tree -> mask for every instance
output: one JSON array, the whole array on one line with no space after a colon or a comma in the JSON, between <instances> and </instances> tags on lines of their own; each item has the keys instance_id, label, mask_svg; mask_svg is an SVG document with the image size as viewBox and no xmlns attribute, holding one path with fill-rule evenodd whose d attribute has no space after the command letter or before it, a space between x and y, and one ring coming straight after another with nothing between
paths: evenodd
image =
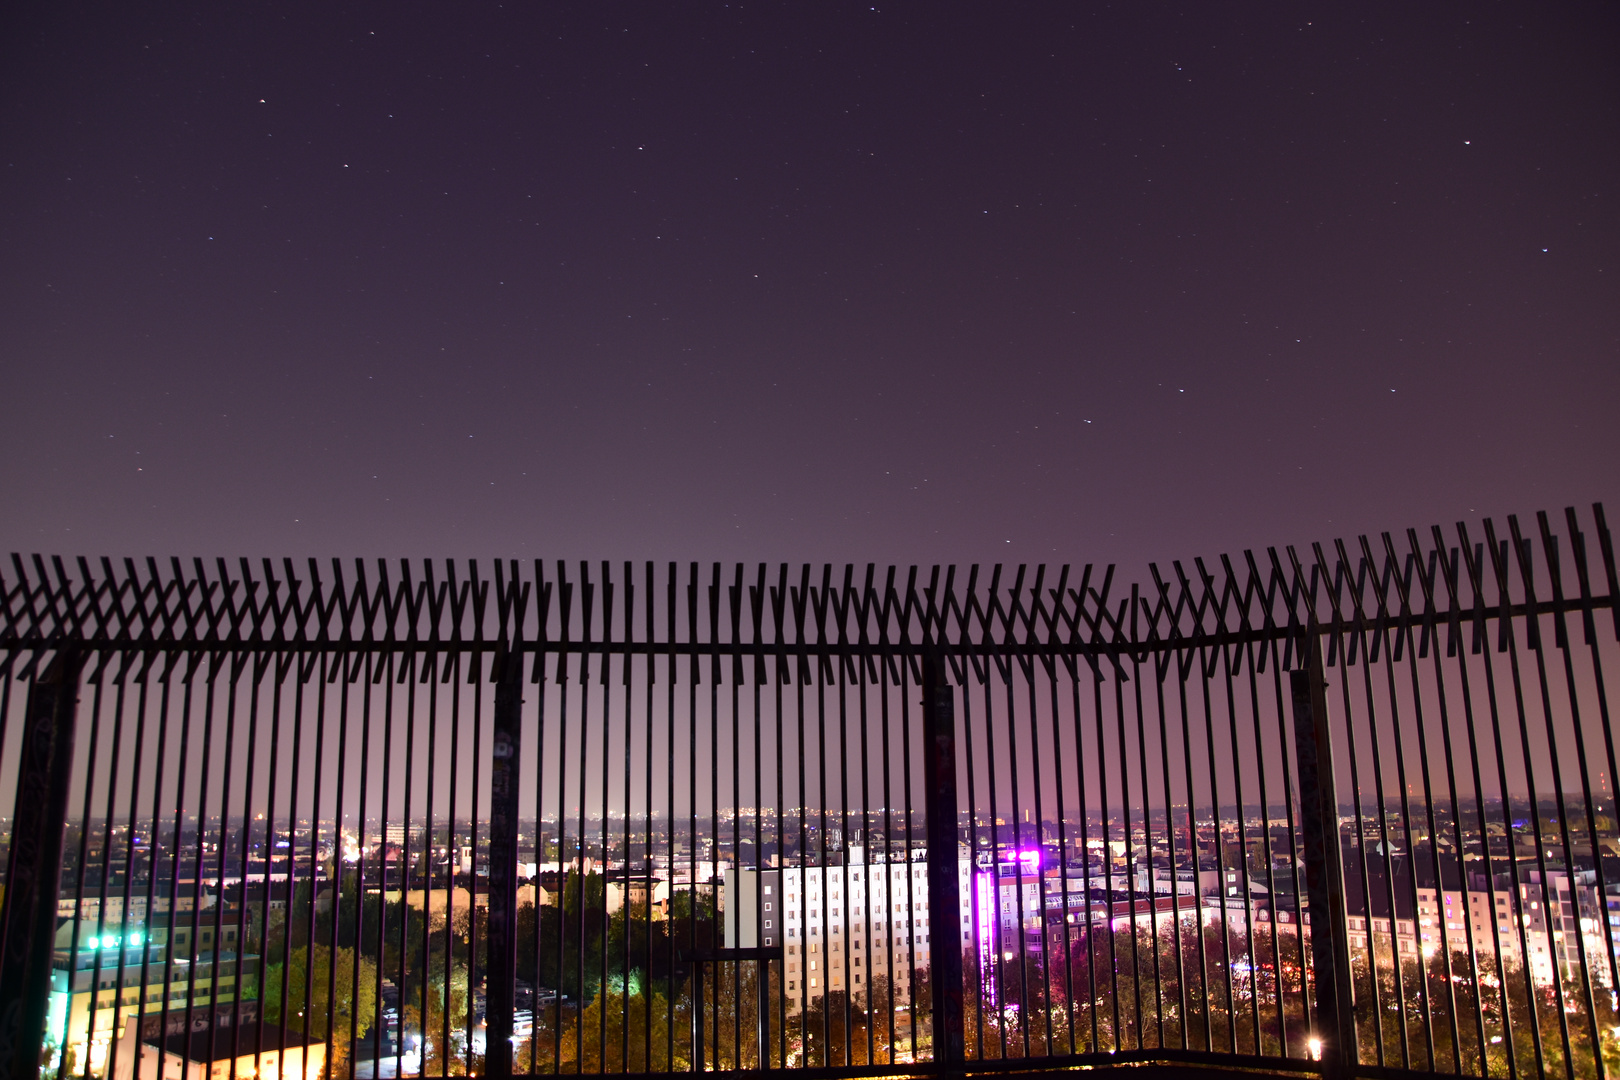
<instances>
[{"instance_id":1,"label":"tree","mask_svg":"<svg viewBox=\"0 0 1620 1080\"><path fill-rule=\"evenodd\" d=\"M566 873L563 892L563 909L570 919L578 918L582 909L590 911L606 911L606 881L604 876L593 871L583 875L571 870Z\"/></svg>"},{"instance_id":2,"label":"tree","mask_svg":"<svg viewBox=\"0 0 1620 1080\"><path fill-rule=\"evenodd\" d=\"M403 1009L405 1022L422 1033L423 1075L466 1075L470 1066L473 1073L483 1072L482 1057L464 1053L468 1006L468 981L465 965L457 962L446 979L442 955L435 957L435 968L428 981L421 999L407 1003ZM446 1024L450 1036L447 1044L445 1038Z\"/></svg>"},{"instance_id":3,"label":"tree","mask_svg":"<svg viewBox=\"0 0 1620 1080\"><path fill-rule=\"evenodd\" d=\"M306 1019L311 1038L330 1038L332 1049L330 1061L334 1076L349 1057L351 1026L356 1038L365 1036L377 1016L377 968L371 959L357 956L354 949L338 947L335 957L335 1002L328 998L333 983L334 955L329 946L315 945L312 952L308 947L295 948L289 965L271 964L264 982L263 1017L271 1023L284 1023L289 1030L302 1031ZM285 989L285 1013L281 1001Z\"/></svg>"},{"instance_id":4,"label":"tree","mask_svg":"<svg viewBox=\"0 0 1620 1080\"><path fill-rule=\"evenodd\" d=\"M576 1024L565 1025L561 1035L563 1061L581 1063L586 1073L623 1072L662 1072L671 1070L669 1058L669 1002L660 994L653 994L650 999L644 992L637 992L626 999L610 985L593 999ZM607 1040L602 1040L605 1020Z\"/></svg>"},{"instance_id":5,"label":"tree","mask_svg":"<svg viewBox=\"0 0 1620 1080\"><path fill-rule=\"evenodd\" d=\"M845 991L837 990L810 998L807 1008L789 1017L789 1032L793 1040L803 1051L803 1065L811 1067L835 1067L867 1064L867 1010L863 1005L852 1000ZM873 1019L874 1058L880 1042L887 1051L887 1020L874 1014ZM904 1045L904 1035L897 1031L896 1041Z\"/></svg>"},{"instance_id":6,"label":"tree","mask_svg":"<svg viewBox=\"0 0 1620 1080\"><path fill-rule=\"evenodd\" d=\"M895 1050L906 1051L909 1047L909 1030L904 1023L896 1023L896 1008L907 1004L908 994L895 995L889 976L880 974L871 976L869 982L854 997L852 1011L854 1044L851 1048L851 1063L868 1064L893 1063ZM870 1016L870 1061L868 1061L868 1040L866 1018ZM894 1036L891 1043L891 1028Z\"/></svg>"}]
</instances>

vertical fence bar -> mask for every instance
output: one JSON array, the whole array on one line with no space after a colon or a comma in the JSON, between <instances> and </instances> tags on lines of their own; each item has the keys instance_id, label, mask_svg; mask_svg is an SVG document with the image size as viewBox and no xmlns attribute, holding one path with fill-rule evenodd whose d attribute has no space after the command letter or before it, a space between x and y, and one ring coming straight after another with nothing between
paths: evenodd
<instances>
[{"instance_id":1,"label":"vertical fence bar","mask_svg":"<svg viewBox=\"0 0 1620 1080\"><path fill-rule=\"evenodd\" d=\"M121 670L115 680L111 742L113 749L103 781L106 791L96 902L97 936L104 935L108 928L107 900L111 853L115 842L113 818L118 774L113 764L122 746L122 733L125 711L124 674ZM123 967L121 961L113 971L113 1016L109 1019L111 1035L103 1070L116 1068L117 1030L124 996ZM94 948L94 971L91 1001L91 1020L88 1026L87 1049L94 1044L95 1014L106 961L103 946ZM91 678L96 685L93 712L99 727L107 670L114 660L113 655L103 653ZM86 807L90 806L97 787L92 781L97 755L92 752L88 757L86 792ZM86 868L82 861L79 870L81 882L75 900L79 914L76 923L81 919L85 891L82 883ZM87 812L81 819L81 839L88 838L92 831L92 814ZM85 1069L89 1073L91 1053L86 1052ZM116 938L122 942L124 934L121 924Z\"/></svg>"},{"instance_id":2,"label":"vertical fence bar","mask_svg":"<svg viewBox=\"0 0 1620 1080\"><path fill-rule=\"evenodd\" d=\"M87 764L85 789L78 827L78 852L75 860L75 880L70 887L74 906L74 920L70 938L69 957L70 988L78 981L81 967L91 968L87 983L90 992L87 1004L85 1051L82 1067L85 1075L89 1074L89 1051L96 1021L100 984L99 938L102 918L98 908L95 929L98 945L93 947L94 959L86 965L80 962L82 932L86 919L83 899L88 861L94 789L94 764L97 760L101 724L102 682L93 676L89 736L86 757ZM56 1073L57 1080L65 1080L73 1075L75 1068L69 1045L63 1045Z\"/></svg>"},{"instance_id":3,"label":"vertical fence bar","mask_svg":"<svg viewBox=\"0 0 1620 1080\"><path fill-rule=\"evenodd\" d=\"M704 970L705 962L700 958L695 958L693 964L693 973L692 980L694 1005L692 1015L692 1039L693 1045L692 1058L693 1072L700 1074L706 1071L704 1048L705 1031L703 1018L704 1012Z\"/></svg>"},{"instance_id":4,"label":"vertical fence bar","mask_svg":"<svg viewBox=\"0 0 1620 1080\"><path fill-rule=\"evenodd\" d=\"M1237 1005L1231 951L1231 912L1223 830L1221 822L1220 803L1221 790L1216 745L1212 696L1212 687L1216 657L1210 655L1211 649L1200 649L1199 666L1201 681L1200 697L1204 723L1204 743L1208 759L1209 789L1211 820L1211 841L1215 850L1219 920L1220 966L1224 972L1224 1007L1227 1031L1226 1053L1237 1053L1238 1041L1236 1022ZM1210 950L1207 942L1201 941L1201 947L1206 953ZM1211 993L1211 1004L1216 999Z\"/></svg>"},{"instance_id":5,"label":"vertical fence bar","mask_svg":"<svg viewBox=\"0 0 1620 1080\"><path fill-rule=\"evenodd\" d=\"M72 643L62 647L29 687L3 904L0 913L0 1073L7 1080L34 1080L38 1073L47 1015L69 783L73 759L77 699L83 656Z\"/></svg>"},{"instance_id":6,"label":"vertical fence bar","mask_svg":"<svg viewBox=\"0 0 1620 1080\"><path fill-rule=\"evenodd\" d=\"M1173 654L1155 660L1156 694L1160 746L1162 758L1162 775L1165 798L1165 834L1167 846L1167 866L1170 876L1172 934L1177 984L1177 1019L1180 1030L1180 1050L1190 1049L1189 1012L1190 1003L1187 988L1187 976L1182 937L1183 926L1180 905L1180 881L1175 841L1174 801L1171 776L1171 761L1169 731L1167 723L1164 686L1166 677L1174 660ZM1197 875L1196 860L1191 865L1194 882ZM1192 849L1194 838L1189 834L1188 850ZM1189 809L1192 801L1189 788L1188 801Z\"/></svg>"},{"instance_id":7,"label":"vertical fence bar","mask_svg":"<svg viewBox=\"0 0 1620 1080\"><path fill-rule=\"evenodd\" d=\"M1028 914L1026 908L1022 851L1024 815L1019 781L1020 761L1017 732L1016 690L1014 673L1016 661L1012 655L1004 655L997 663L1006 709L1007 766L1008 784L1011 802L1011 862L1013 877L1012 920L1016 943L1018 1030L1022 1058L1030 1058L1029 1021L1030 1006L1029 979L1030 960L1027 936ZM1023 590L1024 567L1020 566L1015 582L1009 591L1007 605L1003 608L995 589L991 590L990 609L1002 619L1003 646L1012 646L1014 609ZM933 699L928 697L925 708L931 711L936 707ZM931 813L928 824L932 826Z\"/></svg>"},{"instance_id":8,"label":"vertical fence bar","mask_svg":"<svg viewBox=\"0 0 1620 1080\"><path fill-rule=\"evenodd\" d=\"M1312 943L1317 1011L1316 1036L1321 1039L1325 1075L1331 1077L1349 1077L1357 1061L1346 929L1342 908L1333 901L1344 895L1342 867L1340 863L1337 799L1326 705L1326 686L1319 638L1312 633L1307 669L1290 672L1307 869L1308 909L1312 916Z\"/></svg>"},{"instance_id":9,"label":"vertical fence bar","mask_svg":"<svg viewBox=\"0 0 1620 1080\"><path fill-rule=\"evenodd\" d=\"M1142 703L1142 656L1134 653L1132 671L1135 682L1135 705L1138 760L1142 806L1144 862L1148 912L1148 934L1153 967L1155 1027L1156 1048L1163 1048L1165 1044L1163 965L1161 959L1157 895L1154 880L1154 849L1151 799L1148 766L1150 759L1147 743L1147 726ZM1138 639L1136 620L1143 605L1133 586L1132 623L1132 639ZM1133 939L1139 940L1140 934L1135 922L1137 913L1133 910ZM1134 863L1131 869L1134 878Z\"/></svg>"},{"instance_id":10,"label":"vertical fence bar","mask_svg":"<svg viewBox=\"0 0 1620 1080\"><path fill-rule=\"evenodd\" d=\"M883 693L880 703L882 762L881 766L883 814L883 867L881 891L884 917L878 924L884 951L883 969L888 979L887 1040L887 1064L894 1065L896 1056L896 1041L894 965L893 904L894 889L891 848L893 836L892 765L891 757L892 751L889 692L893 686L903 685L896 671L892 680L886 668L881 682ZM901 614L901 635L903 640L908 628L909 608ZM803 785L803 769L801 764L801 790Z\"/></svg>"},{"instance_id":11,"label":"vertical fence bar","mask_svg":"<svg viewBox=\"0 0 1620 1080\"><path fill-rule=\"evenodd\" d=\"M1189 863L1196 883L1201 868L1200 849L1196 816L1196 789L1194 781L1191 725L1187 694L1188 677L1199 660L1191 649L1177 655L1175 659L1178 682L1178 705L1181 724L1181 740L1184 760ZM1194 891L1194 927L1198 964L1200 1011L1203 1021L1205 1053L1213 1052L1213 1019L1211 1011L1212 993L1210 989L1209 951L1206 945L1206 906L1203 896ZM1182 949L1178 924L1178 950ZM1084 796L1082 772L1082 801Z\"/></svg>"},{"instance_id":12,"label":"vertical fence bar","mask_svg":"<svg viewBox=\"0 0 1620 1080\"><path fill-rule=\"evenodd\" d=\"M166 1014L168 1007L167 995L163 996L160 1009L149 1011L148 1004L152 981L152 965L149 960L154 943L156 889L162 855L161 840L161 802L164 786L163 779L169 733L170 703L170 677L176 662L171 654L162 658L164 666L160 679L157 746L154 758L150 817L148 825L148 852L144 907L147 913L148 927L142 943L143 966L139 987L143 1032L147 1023L144 1014L154 1011ZM165 959L172 944L172 932L166 928L162 952L158 956ZM142 675L144 681L149 678L159 659L155 656ZM173 922L172 910L168 916L170 928ZM162 1032L162 1021L160 1017L158 1031ZM143 681L143 707L146 687Z\"/></svg>"},{"instance_id":13,"label":"vertical fence bar","mask_svg":"<svg viewBox=\"0 0 1620 1080\"><path fill-rule=\"evenodd\" d=\"M934 1057L941 1076L961 1075L964 1054L962 960L958 935L961 919L957 872L957 810L954 694L948 682L942 656L929 650L923 661L923 701L928 780L926 815L931 955Z\"/></svg>"},{"instance_id":14,"label":"vertical fence bar","mask_svg":"<svg viewBox=\"0 0 1620 1080\"><path fill-rule=\"evenodd\" d=\"M497 659L500 668L496 681L491 777L491 808L489 832L489 902L487 922L488 976L487 986L486 1069L490 1077L510 1077L514 1068L512 1043L516 966L516 894L522 710L522 651L502 649Z\"/></svg>"},{"instance_id":15,"label":"vertical fence bar","mask_svg":"<svg viewBox=\"0 0 1620 1080\"><path fill-rule=\"evenodd\" d=\"M381 1073L385 1041L389 1025L386 1018L385 995L386 949L388 926L389 851L391 829L389 812L394 748L394 704L395 670L399 655L391 651L379 658L379 677L384 688L384 724L382 777L381 784L378 876L382 901L378 908L378 915L374 938L376 945L375 979L373 989L378 1012L371 1029L373 1073ZM401 909L408 907L407 895L401 882ZM379 587L386 592L386 576ZM403 980L397 986L402 989L405 984Z\"/></svg>"}]
</instances>

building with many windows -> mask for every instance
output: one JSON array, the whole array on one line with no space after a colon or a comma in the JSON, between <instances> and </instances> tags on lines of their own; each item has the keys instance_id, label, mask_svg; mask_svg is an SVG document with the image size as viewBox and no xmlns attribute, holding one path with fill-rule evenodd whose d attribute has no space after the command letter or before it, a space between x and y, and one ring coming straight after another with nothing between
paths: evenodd
<instances>
[{"instance_id":1,"label":"building with many windows","mask_svg":"<svg viewBox=\"0 0 1620 1080\"><path fill-rule=\"evenodd\" d=\"M48 1039L54 1053L63 1051L76 1070L102 1075L112 1040L124 1038L133 1018L167 1011L174 1015L203 1012L236 1003L238 979L257 980L260 957L238 954L238 912L228 907L220 914L184 911L172 920L167 912L154 914L144 922L113 926L101 918L63 920L58 928L54 951Z\"/></svg>"},{"instance_id":2,"label":"building with many windows","mask_svg":"<svg viewBox=\"0 0 1620 1080\"><path fill-rule=\"evenodd\" d=\"M913 849L911 861L868 861L859 845L850 847L848 860L838 865L726 870L724 874L726 947L782 946L784 951L784 985L791 1001L844 989L858 994L875 977L888 977L897 994L907 992L916 972L926 969L935 928L929 926L926 854ZM961 860L959 886L964 900L968 895L968 861ZM949 931L953 940L959 932L964 941L972 939L967 915L961 928Z\"/></svg>"},{"instance_id":3,"label":"building with many windows","mask_svg":"<svg viewBox=\"0 0 1620 1080\"><path fill-rule=\"evenodd\" d=\"M1579 979L1583 949L1594 986L1611 986L1608 936L1611 932L1620 943L1620 894L1601 904L1594 871L1548 871L1544 890L1540 870L1532 870L1516 885L1505 879L1492 890L1481 883L1467 890L1416 889L1416 918L1398 918L1392 921L1386 917L1348 917L1349 943L1355 950L1369 947L1369 921L1372 941L1381 954L1393 948L1403 959L1431 958L1444 946L1454 954L1472 951L1481 958L1499 955L1512 966L1523 963L1527 954L1530 973L1537 983L1551 985L1556 969L1566 979Z\"/></svg>"}]
</instances>

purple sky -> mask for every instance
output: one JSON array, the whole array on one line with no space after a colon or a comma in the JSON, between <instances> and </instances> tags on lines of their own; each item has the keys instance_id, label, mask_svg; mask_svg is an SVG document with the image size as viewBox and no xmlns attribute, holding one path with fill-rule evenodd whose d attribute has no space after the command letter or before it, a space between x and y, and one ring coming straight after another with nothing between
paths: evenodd
<instances>
[{"instance_id":1,"label":"purple sky","mask_svg":"<svg viewBox=\"0 0 1620 1080\"><path fill-rule=\"evenodd\" d=\"M595 4L566 5L202 5L35 6L0 27L0 549L96 555L344 555L876 561L1119 562L1134 579L1146 562L1605 500L1620 513L1620 190L1620 19L1611 5L1285 5Z\"/></svg>"}]
</instances>

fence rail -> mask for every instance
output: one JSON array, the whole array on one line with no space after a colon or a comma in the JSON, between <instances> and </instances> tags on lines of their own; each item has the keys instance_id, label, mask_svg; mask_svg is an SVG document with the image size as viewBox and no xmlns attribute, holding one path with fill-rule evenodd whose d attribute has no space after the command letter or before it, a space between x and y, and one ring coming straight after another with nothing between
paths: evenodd
<instances>
[{"instance_id":1,"label":"fence rail","mask_svg":"<svg viewBox=\"0 0 1620 1080\"><path fill-rule=\"evenodd\" d=\"M0 935L0 1064L10 1076L125 1076L207 1060L231 1075L374 1076L782 1069L847 1076L1143 1060L1500 1076L1603 1076L1620 1065L1620 823L1606 680L1620 641L1620 581L1601 505L1579 514L1375 538L1150 568L1147 583L1122 584L1112 567L778 567L442 562L21 559L0 580L0 783L6 875Z\"/></svg>"}]
</instances>

